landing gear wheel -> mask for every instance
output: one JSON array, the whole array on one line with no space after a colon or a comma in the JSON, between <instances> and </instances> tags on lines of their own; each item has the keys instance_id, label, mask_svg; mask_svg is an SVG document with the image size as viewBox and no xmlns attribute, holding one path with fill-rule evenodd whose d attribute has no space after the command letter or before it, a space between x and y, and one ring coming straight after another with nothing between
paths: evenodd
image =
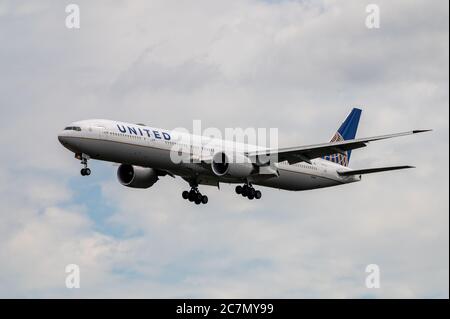
<instances>
[{"instance_id":1,"label":"landing gear wheel","mask_svg":"<svg viewBox=\"0 0 450 319\"><path fill-rule=\"evenodd\" d=\"M208 198L206 195L202 195L199 191L196 184L191 184L191 190L189 191L183 191L182 193L182 197L185 199L187 199L191 202L196 202L194 203L198 205L201 204L205 204L208 202Z\"/></svg>"},{"instance_id":2,"label":"landing gear wheel","mask_svg":"<svg viewBox=\"0 0 450 319\"><path fill-rule=\"evenodd\" d=\"M77 154L74 156L78 159L81 159L81 163L83 166L83 167L80 172L82 176L88 176L91 174L91 170L86 166L88 165L87 162L89 158L87 155L83 154Z\"/></svg>"},{"instance_id":3,"label":"landing gear wheel","mask_svg":"<svg viewBox=\"0 0 450 319\"><path fill-rule=\"evenodd\" d=\"M250 200L256 199L260 199L262 195L261 191L257 190L250 184L244 184L243 186L237 185L235 191L236 189L236 193L248 198Z\"/></svg>"},{"instance_id":4,"label":"landing gear wheel","mask_svg":"<svg viewBox=\"0 0 450 319\"><path fill-rule=\"evenodd\" d=\"M80 172L82 176L89 176L91 174L91 170L88 168L82 168Z\"/></svg>"}]
</instances>

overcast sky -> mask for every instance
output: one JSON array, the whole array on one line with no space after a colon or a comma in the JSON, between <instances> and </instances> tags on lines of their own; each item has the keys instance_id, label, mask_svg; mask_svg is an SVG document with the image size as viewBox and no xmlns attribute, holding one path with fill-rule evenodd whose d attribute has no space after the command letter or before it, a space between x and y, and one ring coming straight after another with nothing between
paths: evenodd
<instances>
[{"instance_id":1,"label":"overcast sky","mask_svg":"<svg viewBox=\"0 0 450 319\"><path fill-rule=\"evenodd\" d=\"M449 30L448 1L330 1L210 1L75 1L81 8L81 29L66 29L65 1L38 1L0 0L0 203L0 297L281 297L292 298L449 297ZM202 120L203 127L278 127L282 147L328 141L353 106L364 109L358 133L359 137L432 127L435 132L370 144L366 149L354 151L350 165L356 168L404 164L416 165L417 169L365 176L362 182L335 188L303 192L289 192L263 188L263 199L251 202L234 194L234 186L200 187L209 197L208 205L197 206L181 199L181 192L189 187L182 179L163 178L148 190L127 189L116 182L116 165L91 161L92 175L85 179L79 175L80 164L57 140L57 134L66 124L79 119L102 118L144 123L163 128L192 127L192 120ZM381 269L381 289L370 289L365 287L365 266L376 263ZM65 288L66 264L78 264L81 269L81 289ZM380 29L367 29L365 22L368 3L377 3L381 10Z\"/></svg>"}]
</instances>

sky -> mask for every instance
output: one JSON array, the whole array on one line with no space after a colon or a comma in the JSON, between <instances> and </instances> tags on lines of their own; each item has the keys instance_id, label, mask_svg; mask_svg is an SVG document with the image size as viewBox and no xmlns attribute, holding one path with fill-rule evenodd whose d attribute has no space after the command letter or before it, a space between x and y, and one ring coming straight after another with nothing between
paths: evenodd
<instances>
[{"instance_id":1,"label":"sky","mask_svg":"<svg viewBox=\"0 0 450 319\"><path fill-rule=\"evenodd\" d=\"M80 29L66 28L66 1L44 1L0 0L0 203L0 298L47 298L409 298L449 298L449 3L443 0L307 1L210 1L123 1L72 1L80 7ZM105 118L166 128L191 127L194 120L202 120L202 127L233 128L237 127L278 128L280 146L294 146L328 141L353 106L363 108L358 137L429 128L434 132L370 144L367 148L352 152L351 168L409 164L416 169L365 176L361 183L299 193L262 188L263 199L251 202L235 194L233 185L203 186L199 189L210 197L208 205L195 206L180 197L189 186L181 178L164 177L148 190L124 188L116 179L117 164L90 161L91 177L80 177L80 164L57 140L58 132L69 123L80 119ZM80 266L80 289L69 289L65 286L67 264ZM376 3L380 9L380 28L366 28L366 5ZM366 288L368 264L378 264L380 271L380 289Z\"/></svg>"}]
</instances>

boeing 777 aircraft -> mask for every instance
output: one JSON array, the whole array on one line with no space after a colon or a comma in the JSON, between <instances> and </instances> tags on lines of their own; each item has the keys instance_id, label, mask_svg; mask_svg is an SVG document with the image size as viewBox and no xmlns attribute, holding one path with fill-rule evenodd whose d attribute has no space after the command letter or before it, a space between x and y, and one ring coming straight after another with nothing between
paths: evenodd
<instances>
[{"instance_id":1,"label":"boeing 777 aircraft","mask_svg":"<svg viewBox=\"0 0 450 319\"><path fill-rule=\"evenodd\" d=\"M364 138L355 138L361 113L360 109L354 108L335 134L329 143L274 149L199 136L151 127L141 124L133 124L116 121L100 119L85 120L72 123L59 134L58 138L62 145L74 153L83 166L81 175L86 176L91 174L88 164L88 159L94 159L118 163L117 178L122 185L134 188L148 188L154 185L160 177L168 175L173 177L180 176L190 184L190 191L184 191L181 197L197 204L205 204L209 201L207 195L202 195L198 189L198 185L211 185L219 187L219 183L228 183L243 184L236 186L236 193L251 199L261 199L261 191L254 189L255 185L287 190L307 190L335 186L360 181L362 175L385 171L412 168L412 166L396 166L376 168L352 169L348 167L352 150L364 147L370 142L429 131L421 130ZM189 161L173 161L175 154Z\"/></svg>"}]
</instances>

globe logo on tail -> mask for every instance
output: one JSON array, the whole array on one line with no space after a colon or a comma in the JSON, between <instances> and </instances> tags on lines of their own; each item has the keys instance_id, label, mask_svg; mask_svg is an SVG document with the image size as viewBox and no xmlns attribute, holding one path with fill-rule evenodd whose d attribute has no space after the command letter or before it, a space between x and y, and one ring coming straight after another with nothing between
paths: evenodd
<instances>
[{"instance_id":1,"label":"globe logo on tail","mask_svg":"<svg viewBox=\"0 0 450 319\"><path fill-rule=\"evenodd\" d=\"M343 166L348 167L349 163L349 155L347 151L345 151L344 154L338 154L340 153L328 155L323 157L323 159L336 163ZM339 132L336 132L330 142L337 142L344 141L344 139Z\"/></svg>"}]
</instances>

